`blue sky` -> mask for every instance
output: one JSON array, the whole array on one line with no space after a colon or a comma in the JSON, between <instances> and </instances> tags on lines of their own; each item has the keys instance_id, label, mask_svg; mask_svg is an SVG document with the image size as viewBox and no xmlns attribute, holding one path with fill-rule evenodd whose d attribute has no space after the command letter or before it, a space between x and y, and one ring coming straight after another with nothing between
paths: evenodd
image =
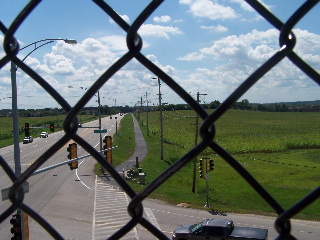
<instances>
[{"instance_id":1,"label":"blue sky","mask_svg":"<svg viewBox=\"0 0 320 240\"><path fill-rule=\"evenodd\" d=\"M163 2L139 30L143 43L142 53L161 68L195 97L197 92L204 94L201 100L206 103L216 100L223 101L256 69L279 49L279 32L253 10L244 0L171 0ZM69 45L60 40L40 48L24 60L63 95L70 104L74 105L88 87L113 63L127 51L125 32L119 27L97 6L90 0L47 0L41 2L14 35L19 41L21 48L38 40L50 38L77 39L78 45ZM241 98L257 103L263 103L291 101L320 100L320 87L311 80L288 60L285 60L266 75ZM158 87L153 74L136 61L131 61L109 81L100 91L102 105L126 105L133 106L139 102L142 96L148 95L149 105L158 105ZM320 30L318 26L320 5L318 4L308 15L295 26L294 33L298 40L295 50L303 59L316 69L320 70ZM18 105L20 109L33 108L60 107L49 95L19 69L17 73L18 89ZM131 24L150 1L142 0L112 0L106 2L130 24ZM264 0L263 3L284 23L304 1L293 0L287 1ZM8 27L29 1L23 0L0 0L0 20ZM10 68L9 63L0 72L0 109L11 108L11 91ZM166 84L161 84L163 102L173 103L184 103ZM31 47L21 51L18 55L21 59L33 49ZM3 33L0 37L0 58L5 55L2 47ZM96 106L96 99L92 99L87 106Z\"/></svg>"}]
</instances>

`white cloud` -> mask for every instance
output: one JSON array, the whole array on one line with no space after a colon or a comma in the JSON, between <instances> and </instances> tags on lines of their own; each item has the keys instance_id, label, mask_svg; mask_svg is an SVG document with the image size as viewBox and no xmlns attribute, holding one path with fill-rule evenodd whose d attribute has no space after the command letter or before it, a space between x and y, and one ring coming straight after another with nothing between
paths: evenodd
<instances>
[{"instance_id":1,"label":"white cloud","mask_svg":"<svg viewBox=\"0 0 320 240\"><path fill-rule=\"evenodd\" d=\"M119 15L123 20L129 24L130 24L130 18L126 15L120 15L119 13ZM118 26L118 24L112 19L110 19L109 22L114 25Z\"/></svg>"},{"instance_id":2,"label":"white cloud","mask_svg":"<svg viewBox=\"0 0 320 240\"><path fill-rule=\"evenodd\" d=\"M171 17L167 15L164 16L156 17L153 18L153 19L155 22L160 23L166 23L171 21Z\"/></svg>"},{"instance_id":3,"label":"white cloud","mask_svg":"<svg viewBox=\"0 0 320 240\"><path fill-rule=\"evenodd\" d=\"M200 52L193 52L191 53L190 53L182 57L179 57L178 60L185 61L196 61L203 60L205 57L205 55L201 54L198 53Z\"/></svg>"},{"instance_id":4,"label":"white cloud","mask_svg":"<svg viewBox=\"0 0 320 240\"><path fill-rule=\"evenodd\" d=\"M126 37L122 35L108 35L100 38L99 39L102 43L107 44L110 48L110 50L115 51L119 51L121 52L126 51L128 50L126 42Z\"/></svg>"},{"instance_id":5,"label":"white cloud","mask_svg":"<svg viewBox=\"0 0 320 240\"><path fill-rule=\"evenodd\" d=\"M228 28L223 26L219 24L220 25L214 26L200 26L200 28L205 30L209 30L209 32L214 32L218 33L227 32L228 30Z\"/></svg>"},{"instance_id":6,"label":"white cloud","mask_svg":"<svg viewBox=\"0 0 320 240\"><path fill-rule=\"evenodd\" d=\"M160 63L155 55L147 55L147 58L160 68L162 70L170 76L172 77L176 75L177 71L173 66L167 65L165 66Z\"/></svg>"},{"instance_id":7,"label":"white cloud","mask_svg":"<svg viewBox=\"0 0 320 240\"><path fill-rule=\"evenodd\" d=\"M51 74L66 75L71 75L75 70L74 66L73 65L73 61L70 59L62 55L56 55L51 53L45 55L44 62L49 68L51 70Z\"/></svg>"},{"instance_id":8,"label":"white cloud","mask_svg":"<svg viewBox=\"0 0 320 240\"><path fill-rule=\"evenodd\" d=\"M215 42L211 47L199 49L199 52L193 52L178 59L188 61L200 61L202 60L211 61L217 65L211 69L203 68L199 68L189 75L184 83L184 87L201 91L207 93L211 90L211 94L217 96L217 99L224 99L256 70L280 49L278 42L279 34L278 30L272 29L265 31L260 31L254 30L250 33L244 34L238 36L234 35L223 38ZM285 93L285 97L280 98L284 101L294 101L295 97L290 91L298 94L306 93L308 88L313 99L319 92L319 88L315 88L316 84L312 80L308 81L308 77L297 67L292 62L285 58L261 78L256 85L253 86L247 94L252 101L262 102L275 102L270 96L276 97L278 93L277 99ZM296 29L292 31L297 35L298 42L294 50L305 61L316 69L320 69L320 36L306 31Z\"/></svg>"},{"instance_id":9,"label":"white cloud","mask_svg":"<svg viewBox=\"0 0 320 240\"><path fill-rule=\"evenodd\" d=\"M240 4L240 7L245 10L251 12L255 12L255 11L246 1L240 0L231 0L231 2L234 2ZM261 0L256 0L262 5L268 9L271 9L271 6L268 5Z\"/></svg>"},{"instance_id":10,"label":"white cloud","mask_svg":"<svg viewBox=\"0 0 320 240\"><path fill-rule=\"evenodd\" d=\"M163 38L170 39L170 36L173 35L182 34L182 33L178 27L166 26L157 25L149 24L145 24L139 29L138 33L142 36L151 36Z\"/></svg>"},{"instance_id":11,"label":"white cloud","mask_svg":"<svg viewBox=\"0 0 320 240\"><path fill-rule=\"evenodd\" d=\"M237 36L235 35L231 35L214 42L212 46L205 48L199 49L198 53L194 52L178 59L183 60L200 60L204 58L204 56L211 58L216 61L225 62L225 61L242 62L248 61L249 59L260 62L266 59L271 54L279 49L277 41L279 34L277 30L272 29L265 32L261 32L254 30L250 33Z\"/></svg>"},{"instance_id":12,"label":"white cloud","mask_svg":"<svg viewBox=\"0 0 320 240\"><path fill-rule=\"evenodd\" d=\"M222 5L209 0L180 0L179 3L189 5L189 12L191 12L194 16L198 17L207 18L212 20L225 19L230 19L238 17L237 13L231 7Z\"/></svg>"}]
</instances>

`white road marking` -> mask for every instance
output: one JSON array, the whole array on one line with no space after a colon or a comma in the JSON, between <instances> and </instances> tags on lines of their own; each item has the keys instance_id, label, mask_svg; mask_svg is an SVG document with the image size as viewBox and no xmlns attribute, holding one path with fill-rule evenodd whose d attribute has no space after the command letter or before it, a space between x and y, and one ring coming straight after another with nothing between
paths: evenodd
<instances>
[{"instance_id":1,"label":"white road marking","mask_svg":"<svg viewBox=\"0 0 320 240\"><path fill-rule=\"evenodd\" d=\"M86 185L80 178L78 174L78 169L76 169L76 175L78 179L81 183L82 184L87 188L91 190L91 188ZM79 168L80 166L86 159L83 159L79 164Z\"/></svg>"},{"instance_id":2,"label":"white road marking","mask_svg":"<svg viewBox=\"0 0 320 240\"><path fill-rule=\"evenodd\" d=\"M127 211L127 208L129 201L126 193L119 190L108 184L96 176L95 189L94 211L93 216L92 239L93 240L107 239L117 231L123 226L131 220L131 218ZM123 237L120 239L139 239L137 232L136 227L135 227Z\"/></svg>"}]
</instances>

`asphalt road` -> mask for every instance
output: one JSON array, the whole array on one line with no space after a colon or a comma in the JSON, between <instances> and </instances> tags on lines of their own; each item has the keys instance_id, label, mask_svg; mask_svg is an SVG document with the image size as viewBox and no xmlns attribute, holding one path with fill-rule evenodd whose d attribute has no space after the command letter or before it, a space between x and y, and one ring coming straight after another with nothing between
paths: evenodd
<instances>
[{"instance_id":1,"label":"asphalt road","mask_svg":"<svg viewBox=\"0 0 320 240\"><path fill-rule=\"evenodd\" d=\"M91 239L92 235L92 227L95 190L95 175L93 171L93 167L96 161L89 157L79 161L79 168L71 171L68 165L61 166L34 176L29 179L29 191L25 196L24 202L43 217L62 234L65 239ZM29 166L46 150L64 134L63 130L50 134L48 138L35 138L33 142L28 144L20 144L20 153L22 172ZM98 127L98 120L82 125L83 127L78 130L79 135L86 139L86 141L99 150L100 134L94 133L94 128L85 128L87 127ZM51 239L47 232L36 222L31 218L29 218L30 239ZM68 160L67 144L51 157L42 167L47 167ZM122 116L117 115L117 121L115 117L102 119L102 129L107 129L109 133L101 135L112 135L116 132L115 128L120 122ZM1 156L14 168L14 163L13 146L10 146L0 149ZM0 224L0 239L10 239L12 235L10 231L11 226L8 220ZM1 168L0 171L0 189L10 188L11 182ZM10 201L0 201L0 209L4 210L10 206ZM80 147L78 150L78 157L88 154Z\"/></svg>"},{"instance_id":2,"label":"asphalt road","mask_svg":"<svg viewBox=\"0 0 320 240\"><path fill-rule=\"evenodd\" d=\"M55 227L66 240L106 239L131 219L126 210L129 201L128 197L124 192L117 188L112 179L100 178L95 175L93 171L94 160L90 158L79 161L79 169L71 171L67 165L30 177L30 191L25 196L25 203L43 216L51 225ZM208 218L225 218L234 220L236 226L245 226L267 228L269 232L269 239L274 239L277 235L273 226L275 218L237 214L229 214L225 216L215 215L207 211L169 205L155 200L148 199L143 202L145 218L147 219L170 238L174 229L182 224L196 223ZM64 133L62 131L51 134L45 139L36 138L32 144L20 144L22 172ZM298 221L292 220L292 232L297 239L306 239L311 240L320 239L320 222ZM99 122L95 121L79 129L79 134L85 138L91 145L99 149L99 134L93 133L93 128L84 128L88 126L97 126ZM50 235L35 221L29 217L30 240L52 239ZM144 240L156 238L139 224L122 239L137 239ZM67 145L55 154L49 160L43 167L67 160ZM0 224L0 239L11 239L9 218L4 222ZM102 119L102 127L108 130L108 135L113 135L115 131L115 117ZM13 146L0 149L0 154L14 168L13 153ZM10 187L10 181L0 168L0 189ZM136 150L142 151L140 157L146 153L138 136L138 145ZM129 161L119 168L119 173L122 167L135 163L136 152ZM6 209L10 204L9 200L0 202L0 210ZM78 157L86 155L86 152L79 148ZM118 115L118 124L122 116Z\"/></svg>"}]
</instances>

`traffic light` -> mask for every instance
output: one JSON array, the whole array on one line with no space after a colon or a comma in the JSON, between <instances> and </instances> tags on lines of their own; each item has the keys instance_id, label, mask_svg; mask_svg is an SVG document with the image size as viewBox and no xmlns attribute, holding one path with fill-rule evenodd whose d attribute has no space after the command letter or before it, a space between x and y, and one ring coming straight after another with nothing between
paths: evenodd
<instances>
[{"instance_id":1,"label":"traffic light","mask_svg":"<svg viewBox=\"0 0 320 240\"><path fill-rule=\"evenodd\" d=\"M206 179L206 164L205 164L206 162L202 160L204 159L200 159L199 162L199 168L200 178Z\"/></svg>"},{"instance_id":2,"label":"traffic light","mask_svg":"<svg viewBox=\"0 0 320 240\"><path fill-rule=\"evenodd\" d=\"M214 160L212 159L210 159L208 163L208 171L210 171L214 170Z\"/></svg>"},{"instance_id":3,"label":"traffic light","mask_svg":"<svg viewBox=\"0 0 320 240\"><path fill-rule=\"evenodd\" d=\"M30 135L29 123L25 123L25 136L27 137L31 136Z\"/></svg>"},{"instance_id":4,"label":"traffic light","mask_svg":"<svg viewBox=\"0 0 320 240\"><path fill-rule=\"evenodd\" d=\"M77 144L75 143L71 143L67 149L68 153L69 151L68 158L69 159L76 159L77 157ZM70 170L77 169L78 167L78 161L74 161L70 163L67 164L70 166Z\"/></svg>"},{"instance_id":5,"label":"traffic light","mask_svg":"<svg viewBox=\"0 0 320 240\"><path fill-rule=\"evenodd\" d=\"M104 151L105 149L109 149L112 148L112 137L110 136L105 136L105 138L103 140L104 144L103 147ZM111 164L112 164L112 150L107 150L109 151L105 151L104 154L106 158L107 161Z\"/></svg>"},{"instance_id":6,"label":"traffic light","mask_svg":"<svg viewBox=\"0 0 320 240\"><path fill-rule=\"evenodd\" d=\"M21 216L19 214L16 214L12 215L12 220L11 218L10 222L12 225L11 232L14 236L10 239L13 240L22 240L21 222Z\"/></svg>"},{"instance_id":7,"label":"traffic light","mask_svg":"<svg viewBox=\"0 0 320 240\"><path fill-rule=\"evenodd\" d=\"M54 123L50 123L50 131L53 132L55 131Z\"/></svg>"}]
</instances>

